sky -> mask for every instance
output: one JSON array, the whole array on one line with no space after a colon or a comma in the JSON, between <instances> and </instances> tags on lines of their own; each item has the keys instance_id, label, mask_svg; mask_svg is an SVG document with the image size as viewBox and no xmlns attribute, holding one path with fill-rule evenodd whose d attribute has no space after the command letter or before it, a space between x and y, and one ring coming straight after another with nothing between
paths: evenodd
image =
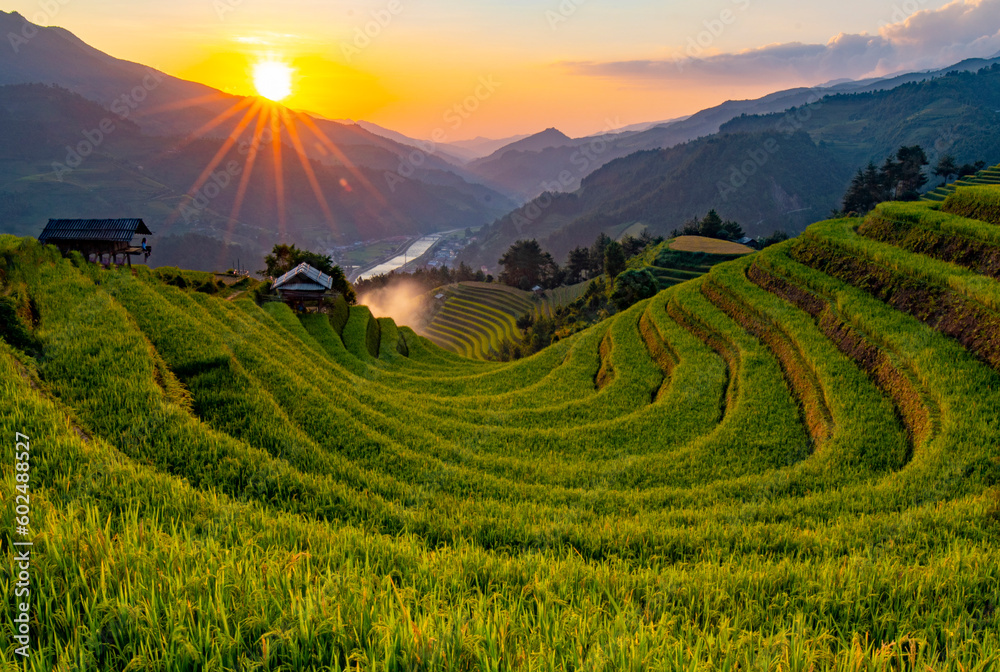
<instances>
[{"instance_id":1,"label":"sky","mask_svg":"<svg viewBox=\"0 0 1000 672\"><path fill-rule=\"evenodd\" d=\"M417 138L439 135L453 141L480 136L497 138L555 127L576 137L632 124L680 117L731 99L754 98L780 89L949 65L968 57L988 57L1000 51L1000 0L842 0L818 2L795 0L312 0L21 0L4 5L38 24L62 26L102 51L236 94L253 95L252 65L266 59L287 63L294 70L293 93L283 103L334 119L366 120Z\"/></svg>"}]
</instances>

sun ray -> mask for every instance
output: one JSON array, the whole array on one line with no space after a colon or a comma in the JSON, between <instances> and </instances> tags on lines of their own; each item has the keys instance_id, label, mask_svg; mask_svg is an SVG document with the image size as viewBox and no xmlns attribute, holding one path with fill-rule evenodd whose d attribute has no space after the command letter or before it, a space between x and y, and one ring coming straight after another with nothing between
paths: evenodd
<instances>
[{"instance_id":1,"label":"sun ray","mask_svg":"<svg viewBox=\"0 0 1000 672\"><path fill-rule=\"evenodd\" d=\"M251 107L245 114L231 134L227 137L225 141L190 189L188 191L189 195L196 192L208 181L212 173L239 138L242 133L252 120L255 113L261 106L260 100L256 100Z\"/></svg>"},{"instance_id":2,"label":"sun ray","mask_svg":"<svg viewBox=\"0 0 1000 672\"><path fill-rule=\"evenodd\" d=\"M240 212L250 179L259 151L259 143L263 133L263 129L269 118L271 111L267 108L263 108L257 118L257 123L255 128L247 157L244 164L244 168L235 198L233 208L230 214L230 220L236 220Z\"/></svg>"},{"instance_id":3,"label":"sun ray","mask_svg":"<svg viewBox=\"0 0 1000 672\"><path fill-rule=\"evenodd\" d=\"M234 131L229 136L190 188L186 191L186 196L190 197L202 187L211 175L214 170L238 139L240 135L252 119L255 111L261 104L259 99L254 99L250 110L246 112ZM181 212L182 205L169 214L164 223L164 231L169 230L176 221Z\"/></svg>"},{"instance_id":4,"label":"sun ray","mask_svg":"<svg viewBox=\"0 0 1000 672\"><path fill-rule=\"evenodd\" d=\"M259 104L259 99L251 97L246 97L235 103L231 107L215 116L215 117L182 139L178 144L173 146L174 150L181 149L185 147L195 140L201 138L208 132L221 124L242 110L255 104Z\"/></svg>"},{"instance_id":5,"label":"sun ray","mask_svg":"<svg viewBox=\"0 0 1000 672\"><path fill-rule=\"evenodd\" d=\"M328 138L309 116L296 112L292 112L316 137L359 181L381 204L391 209L391 207L385 198L343 152L335 143Z\"/></svg>"},{"instance_id":6,"label":"sun ray","mask_svg":"<svg viewBox=\"0 0 1000 672\"><path fill-rule=\"evenodd\" d=\"M285 189L282 162L282 148L280 119L275 109L271 110L272 145L277 206L280 240L284 240L287 232L287 223L285 209Z\"/></svg>"},{"instance_id":7,"label":"sun ray","mask_svg":"<svg viewBox=\"0 0 1000 672\"><path fill-rule=\"evenodd\" d=\"M336 223L311 165L310 159L304 149L295 123L288 113L285 108L280 108L281 115L299 160L302 165L315 195L331 227L336 229Z\"/></svg>"}]
</instances>

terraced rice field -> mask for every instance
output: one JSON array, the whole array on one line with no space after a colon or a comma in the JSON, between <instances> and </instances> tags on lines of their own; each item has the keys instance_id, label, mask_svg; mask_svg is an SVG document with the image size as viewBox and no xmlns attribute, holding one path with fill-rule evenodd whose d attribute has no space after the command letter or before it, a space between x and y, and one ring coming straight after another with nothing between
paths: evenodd
<instances>
[{"instance_id":1,"label":"terraced rice field","mask_svg":"<svg viewBox=\"0 0 1000 672\"><path fill-rule=\"evenodd\" d=\"M753 251L748 247L730 242L697 236L680 236L663 243L630 262L630 267L643 268L651 272L658 283L661 290L699 277L707 273L717 264L737 259Z\"/></svg>"},{"instance_id":2,"label":"terraced rice field","mask_svg":"<svg viewBox=\"0 0 1000 672\"><path fill-rule=\"evenodd\" d=\"M427 295L425 302L433 307L434 313L428 323L420 328L420 333L438 346L469 358L484 359L491 349L497 351L504 339L519 341L522 333L516 326L517 318L525 314L552 317L554 310L573 301L585 292L587 283L547 290L540 296L496 283L463 282L434 290ZM445 295L442 299L433 298L439 294Z\"/></svg>"},{"instance_id":3,"label":"terraced rice field","mask_svg":"<svg viewBox=\"0 0 1000 672\"><path fill-rule=\"evenodd\" d=\"M867 218L818 222L799 238L723 264L526 359L501 364L463 358L358 306L336 327L325 315L296 316L282 304L223 299L164 285L148 274L80 268L31 240L0 237L5 290L23 298L42 351L30 354L0 342L0 425L11 448L17 431L30 438L32 670L934 670L995 670L1000 666L1000 295L995 263L1000 244L997 225L947 212L933 204L887 204ZM15 477L10 458L3 464L4 538L13 539ZM4 620L0 661L20 668L11 620ZM0 588L12 596L14 573L3 573Z\"/></svg>"},{"instance_id":4,"label":"terraced rice field","mask_svg":"<svg viewBox=\"0 0 1000 672\"><path fill-rule=\"evenodd\" d=\"M969 186L986 185L1000 185L1000 163L998 165L979 171L976 174L964 177L951 183L945 184L923 195L921 200L939 202L944 201L950 194L954 193L957 188Z\"/></svg>"}]
</instances>

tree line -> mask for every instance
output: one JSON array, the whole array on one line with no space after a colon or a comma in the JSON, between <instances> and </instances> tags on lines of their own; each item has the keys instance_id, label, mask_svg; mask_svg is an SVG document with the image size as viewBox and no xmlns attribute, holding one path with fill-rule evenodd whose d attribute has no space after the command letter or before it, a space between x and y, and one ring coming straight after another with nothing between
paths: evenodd
<instances>
[{"instance_id":1,"label":"tree line","mask_svg":"<svg viewBox=\"0 0 1000 672\"><path fill-rule=\"evenodd\" d=\"M569 252L565 265L561 267L555 262L551 254L543 250L537 240L516 240L498 261L503 269L499 277L501 282L510 286L528 291L538 287L545 289L574 284L605 274L616 276L624 269L628 258L636 256L652 245L660 244L664 239L660 236L653 236L645 229L639 236L625 235L619 243L602 231L590 247L578 246Z\"/></svg>"},{"instance_id":2,"label":"tree line","mask_svg":"<svg viewBox=\"0 0 1000 672\"><path fill-rule=\"evenodd\" d=\"M864 169L859 168L844 195L840 211L834 211L835 217L852 213L862 215L868 213L880 203L888 201L917 201L929 179L923 169L930 164L926 153L920 145L900 146L895 154L886 158L880 168L871 160ZM947 182L954 178L959 178L974 174L986 167L986 162L981 160L959 165L953 155L942 155L931 173Z\"/></svg>"}]
</instances>

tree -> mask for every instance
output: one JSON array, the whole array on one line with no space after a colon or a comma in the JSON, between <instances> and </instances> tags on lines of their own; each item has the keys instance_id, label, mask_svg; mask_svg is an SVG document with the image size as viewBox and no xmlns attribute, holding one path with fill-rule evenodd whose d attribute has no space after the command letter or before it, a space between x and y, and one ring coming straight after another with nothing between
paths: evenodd
<instances>
[{"instance_id":1,"label":"tree","mask_svg":"<svg viewBox=\"0 0 1000 672\"><path fill-rule=\"evenodd\" d=\"M967 163L957 168L957 176L959 178L975 174L986 167L986 161L979 160L972 164Z\"/></svg>"},{"instance_id":2,"label":"tree","mask_svg":"<svg viewBox=\"0 0 1000 672\"><path fill-rule=\"evenodd\" d=\"M638 270L632 269L624 271L614 280L614 289L611 299L619 310L624 310L639 301L656 295L659 290L658 283L651 273L645 269Z\"/></svg>"},{"instance_id":3,"label":"tree","mask_svg":"<svg viewBox=\"0 0 1000 672\"><path fill-rule=\"evenodd\" d=\"M738 240L744 237L745 234L742 228L736 221L729 220L724 222L720 231L720 237L729 240Z\"/></svg>"},{"instance_id":4,"label":"tree","mask_svg":"<svg viewBox=\"0 0 1000 672\"><path fill-rule=\"evenodd\" d=\"M537 240L517 240L497 262L505 268L500 276L501 282L511 286L527 290L537 285L548 286L559 270L549 253L543 251Z\"/></svg>"},{"instance_id":5,"label":"tree","mask_svg":"<svg viewBox=\"0 0 1000 672\"><path fill-rule=\"evenodd\" d=\"M950 155L943 155L940 158L933 172L934 175L942 178L947 182L950 176L958 174L959 169L956 163L954 156Z\"/></svg>"},{"instance_id":6,"label":"tree","mask_svg":"<svg viewBox=\"0 0 1000 672\"><path fill-rule=\"evenodd\" d=\"M644 244L640 239L629 234L622 238L621 243L627 258L630 258L640 253L644 248Z\"/></svg>"},{"instance_id":7,"label":"tree","mask_svg":"<svg viewBox=\"0 0 1000 672\"><path fill-rule=\"evenodd\" d=\"M695 235L693 236L701 235L701 221L696 218L698 217L693 217L685 222L680 232L680 235Z\"/></svg>"},{"instance_id":8,"label":"tree","mask_svg":"<svg viewBox=\"0 0 1000 672\"><path fill-rule=\"evenodd\" d=\"M924 150L918 145L900 147L894 156L887 157L880 170L871 161L864 170L859 169L849 186L842 202L842 212L863 214L868 212L879 203L889 200L914 200L919 197L920 190L927 182L927 177L923 172L923 167L929 164ZM946 170L949 166L942 166L938 166Z\"/></svg>"},{"instance_id":9,"label":"tree","mask_svg":"<svg viewBox=\"0 0 1000 672\"><path fill-rule=\"evenodd\" d=\"M476 279L476 273L468 264L463 261L459 265L458 269L456 271L456 278L458 282L469 281Z\"/></svg>"},{"instance_id":10,"label":"tree","mask_svg":"<svg viewBox=\"0 0 1000 672\"><path fill-rule=\"evenodd\" d=\"M783 230L777 230L767 237L759 237L757 239L760 249L763 249L771 245L776 244L788 239L789 235Z\"/></svg>"},{"instance_id":11,"label":"tree","mask_svg":"<svg viewBox=\"0 0 1000 672\"><path fill-rule=\"evenodd\" d=\"M610 241L605 249L604 264L605 273L611 282L626 268L627 262L624 250L621 244L616 241Z\"/></svg>"},{"instance_id":12,"label":"tree","mask_svg":"<svg viewBox=\"0 0 1000 672\"><path fill-rule=\"evenodd\" d=\"M583 280L585 275L590 271L592 264L590 251L587 247L578 246L569 252L566 266L567 274L567 283L571 284L575 284Z\"/></svg>"},{"instance_id":13,"label":"tree","mask_svg":"<svg viewBox=\"0 0 1000 672\"><path fill-rule=\"evenodd\" d=\"M842 202L842 209L844 213L855 212L861 214L867 213L879 203L886 199L885 181L882 174L872 161L864 170L859 169L850 184Z\"/></svg>"},{"instance_id":14,"label":"tree","mask_svg":"<svg viewBox=\"0 0 1000 672\"><path fill-rule=\"evenodd\" d=\"M598 275L604 272L604 267L605 253L607 246L612 240L607 234L602 232L598 236L592 246L590 251L591 265L590 269L591 275Z\"/></svg>"},{"instance_id":15,"label":"tree","mask_svg":"<svg viewBox=\"0 0 1000 672\"><path fill-rule=\"evenodd\" d=\"M330 256L297 248L294 244L275 244L271 253L265 257L266 268L257 273L262 276L278 277L291 270L302 263L306 263L323 273L329 275L333 280L332 289L342 294L349 304L356 304L356 294L340 267L334 264Z\"/></svg>"},{"instance_id":16,"label":"tree","mask_svg":"<svg viewBox=\"0 0 1000 672\"><path fill-rule=\"evenodd\" d=\"M716 211L712 208L708 213L701 221L700 226L700 235L705 237L714 238L719 238L723 225L723 221Z\"/></svg>"},{"instance_id":17,"label":"tree","mask_svg":"<svg viewBox=\"0 0 1000 672\"><path fill-rule=\"evenodd\" d=\"M889 174L894 179L889 183L893 188L892 197L898 200L916 200L919 196L919 191L927 182L927 177L923 172L923 167L929 164L925 151L918 145L900 147L896 155L896 161L893 165L894 171Z\"/></svg>"}]
</instances>

